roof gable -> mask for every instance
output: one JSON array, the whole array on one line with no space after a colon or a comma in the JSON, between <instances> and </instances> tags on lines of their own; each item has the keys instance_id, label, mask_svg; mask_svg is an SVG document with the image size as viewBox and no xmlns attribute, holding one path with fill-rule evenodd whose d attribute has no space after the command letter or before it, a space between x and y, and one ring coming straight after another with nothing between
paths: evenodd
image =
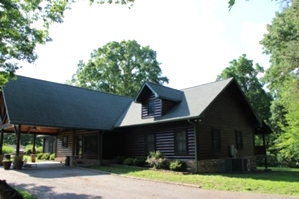
<instances>
[{"instance_id":1,"label":"roof gable","mask_svg":"<svg viewBox=\"0 0 299 199\"><path fill-rule=\"evenodd\" d=\"M92 129L100 129L104 130L108 129L112 129L114 124L123 112L133 100L132 98L120 96L92 90L61 84L40 80L19 76L18 75L17 80L10 80L2 89L9 120L10 124L18 124L35 125L65 128Z\"/></svg>"},{"instance_id":2,"label":"roof gable","mask_svg":"<svg viewBox=\"0 0 299 199\"><path fill-rule=\"evenodd\" d=\"M156 83L145 82L135 98L135 102L137 103L141 103L145 100L146 100L150 93L152 93L156 96L154 97L157 98L171 101L176 102L181 102L181 101L183 97L183 92L178 90L163 86L164 85L154 84Z\"/></svg>"},{"instance_id":3,"label":"roof gable","mask_svg":"<svg viewBox=\"0 0 299 199\"><path fill-rule=\"evenodd\" d=\"M124 113L118 121L115 126L117 127L137 125L148 124L152 123L172 121L193 118L197 118L201 117L204 112L210 105L225 89L228 86L232 83L236 83L233 78L229 78L229 79L201 85L181 90L183 94L181 101L168 112L164 115L160 117L156 118L152 118L144 119L140 118L141 106L142 105L132 102L130 106Z\"/></svg>"}]
</instances>

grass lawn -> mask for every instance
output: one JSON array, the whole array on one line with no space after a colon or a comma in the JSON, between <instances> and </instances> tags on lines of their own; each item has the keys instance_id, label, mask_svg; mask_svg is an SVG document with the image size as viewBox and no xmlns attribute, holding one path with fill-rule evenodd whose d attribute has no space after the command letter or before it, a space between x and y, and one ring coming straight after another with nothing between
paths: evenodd
<instances>
[{"instance_id":1,"label":"grass lawn","mask_svg":"<svg viewBox=\"0 0 299 199\"><path fill-rule=\"evenodd\" d=\"M270 172L259 171L255 172L238 174L185 174L174 172L169 171L153 170L133 167L121 166L99 166L91 168L100 170L123 175L128 176L138 177L148 179L160 181L191 184L194 185L199 186L204 189L226 190L231 191L248 192L272 194L284 195L288 195L299 196L299 169L279 168L270 168L273 170Z\"/></svg>"}]
</instances>

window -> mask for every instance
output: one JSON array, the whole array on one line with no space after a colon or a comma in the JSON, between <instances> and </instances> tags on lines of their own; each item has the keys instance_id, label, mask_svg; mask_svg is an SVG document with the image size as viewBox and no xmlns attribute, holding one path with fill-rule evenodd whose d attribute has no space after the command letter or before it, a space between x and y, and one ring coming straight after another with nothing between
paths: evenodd
<instances>
[{"instance_id":1,"label":"window","mask_svg":"<svg viewBox=\"0 0 299 199\"><path fill-rule=\"evenodd\" d=\"M187 152L187 140L186 131L179 131L175 132L175 152L178 154L186 154Z\"/></svg>"},{"instance_id":2,"label":"window","mask_svg":"<svg viewBox=\"0 0 299 199\"><path fill-rule=\"evenodd\" d=\"M97 154L97 135L85 135L84 138L84 154Z\"/></svg>"},{"instance_id":3,"label":"window","mask_svg":"<svg viewBox=\"0 0 299 199\"><path fill-rule=\"evenodd\" d=\"M155 102L156 101L152 100L148 102L148 115L153 115L155 112Z\"/></svg>"},{"instance_id":4,"label":"window","mask_svg":"<svg viewBox=\"0 0 299 199\"><path fill-rule=\"evenodd\" d=\"M68 146L68 138L69 137L65 136L63 137L62 138L62 147L67 148Z\"/></svg>"},{"instance_id":5,"label":"window","mask_svg":"<svg viewBox=\"0 0 299 199\"><path fill-rule=\"evenodd\" d=\"M153 134L147 134L146 137L146 150L147 152L154 151L155 151L155 134L151 133Z\"/></svg>"},{"instance_id":6,"label":"window","mask_svg":"<svg viewBox=\"0 0 299 199\"><path fill-rule=\"evenodd\" d=\"M212 147L213 151L220 151L221 149L221 139L220 130L218 129L212 129Z\"/></svg>"},{"instance_id":7,"label":"window","mask_svg":"<svg viewBox=\"0 0 299 199\"><path fill-rule=\"evenodd\" d=\"M236 149L241 150L239 149L243 149L243 141L242 132L241 131L237 131L235 132L236 138Z\"/></svg>"}]
</instances>

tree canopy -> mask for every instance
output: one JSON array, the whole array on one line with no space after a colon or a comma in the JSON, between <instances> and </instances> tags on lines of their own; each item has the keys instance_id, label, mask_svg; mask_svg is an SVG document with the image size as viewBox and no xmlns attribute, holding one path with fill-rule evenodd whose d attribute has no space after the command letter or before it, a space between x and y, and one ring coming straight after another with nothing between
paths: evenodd
<instances>
[{"instance_id":1,"label":"tree canopy","mask_svg":"<svg viewBox=\"0 0 299 199\"><path fill-rule=\"evenodd\" d=\"M246 58L245 53L236 60L235 59L230 62L230 65L223 70L220 75L217 76L217 80L225 79L228 78L233 77L236 79L242 90L248 99L250 104L261 118L267 122L270 117L270 108L271 96L263 89L263 85L264 86L257 76L264 71L263 67L258 64L253 65L253 61Z\"/></svg>"},{"instance_id":2,"label":"tree canopy","mask_svg":"<svg viewBox=\"0 0 299 199\"><path fill-rule=\"evenodd\" d=\"M267 71L263 79L268 86L275 101L271 106L271 118L272 124L275 128L278 138L277 138L275 147L281 160L287 162L293 166L297 164L298 167L299 163L299 157L298 153L299 145L298 139L299 135L299 124L298 120L299 114L299 66L299 4L298 0L293 0L292 5L277 13L271 24L267 26L268 31L261 42L264 48L264 52L270 56L270 61L271 65Z\"/></svg>"},{"instance_id":3,"label":"tree canopy","mask_svg":"<svg viewBox=\"0 0 299 199\"><path fill-rule=\"evenodd\" d=\"M37 45L45 43L52 40L49 36L49 28L52 23L62 23L65 10L70 8L71 4L76 1L52 0L48 0L44 1L40 0L24 0L26 1L18 0L1 0L0 3L0 77L0 86L6 83L8 79L14 77L15 72L20 66L19 62L24 61L30 63L34 62L38 56L35 50ZM134 2L134 0L108 0L107 3L113 3L130 4ZM100 0L99 3L105 3L105 0ZM92 4L94 0L89 0Z\"/></svg>"},{"instance_id":4,"label":"tree canopy","mask_svg":"<svg viewBox=\"0 0 299 199\"><path fill-rule=\"evenodd\" d=\"M168 78L161 76L162 72L160 67L160 63L156 60L156 52L148 46L143 47L134 40L124 41L119 42L113 41L95 50L91 53L90 58L85 64L83 60L79 61L78 68L71 81L68 81L67 83L81 87L117 94L128 96L136 96L144 81L148 81L160 84L168 83Z\"/></svg>"}]
</instances>

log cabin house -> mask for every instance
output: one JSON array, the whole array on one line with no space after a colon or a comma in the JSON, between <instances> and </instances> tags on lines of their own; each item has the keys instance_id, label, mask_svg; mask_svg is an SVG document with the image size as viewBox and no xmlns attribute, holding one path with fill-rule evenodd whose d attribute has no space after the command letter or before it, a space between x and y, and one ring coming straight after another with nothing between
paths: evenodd
<instances>
[{"instance_id":1,"label":"log cabin house","mask_svg":"<svg viewBox=\"0 0 299 199\"><path fill-rule=\"evenodd\" d=\"M98 165L111 161L118 156L134 157L139 156L147 156L149 152L159 150L169 159L177 159L184 160L192 172L220 172L243 171L256 167L256 157L266 155L265 146L255 146L254 135L262 135L265 141L265 135L271 133L271 129L262 121L249 104L235 79L231 78L185 89L178 90L161 85L145 82L135 98L122 96L60 84L21 76L17 76L17 80L11 80L2 88L0 100L1 132L0 143L2 147L4 132L16 133L17 137L17 154L21 133L32 134L34 140L37 135L45 135L45 146L51 145L58 161L64 161L66 156L71 157L71 164Z\"/></svg>"}]
</instances>

